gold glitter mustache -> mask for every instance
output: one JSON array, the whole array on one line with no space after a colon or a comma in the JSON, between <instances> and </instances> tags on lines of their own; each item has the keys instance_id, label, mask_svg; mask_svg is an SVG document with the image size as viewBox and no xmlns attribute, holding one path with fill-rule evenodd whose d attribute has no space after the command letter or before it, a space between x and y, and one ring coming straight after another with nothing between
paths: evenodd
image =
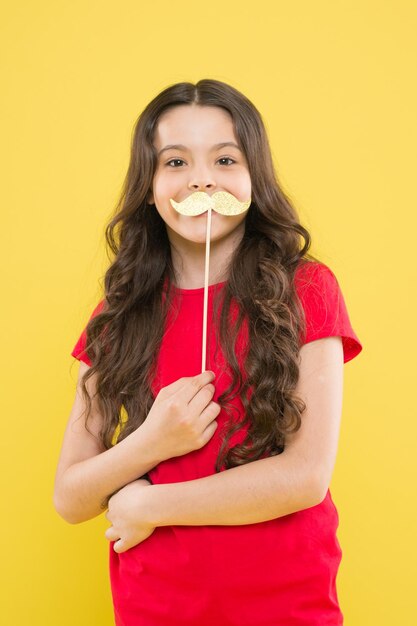
<instances>
[{"instance_id":1,"label":"gold glitter mustache","mask_svg":"<svg viewBox=\"0 0 417 626\"><path fill-rule=\"evenodd\" d=\"M229 216L234 215L238 215L248 209L251 203L251 199L241 202L233 195L227 192L221 191L217 192L210 196L207 193L198 191L193 193L181 202L176 202L170 197L170 203L176 211L184 215L191 216L196 216L202 214L210 208L221 214Z\"/></svg>"}]
</instances>

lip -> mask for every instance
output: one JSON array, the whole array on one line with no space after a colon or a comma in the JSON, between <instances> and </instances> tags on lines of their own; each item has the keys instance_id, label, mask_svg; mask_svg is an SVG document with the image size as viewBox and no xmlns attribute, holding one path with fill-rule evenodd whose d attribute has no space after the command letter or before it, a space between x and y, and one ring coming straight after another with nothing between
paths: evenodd
<instances>
[{"instance_id":1,"label":"lip","mask_svg":"<svg viewBox=\"0 0 417 626\"><path fill-rule=\"evenodd\" d=\"M195 217L200 218L203 216L206 216L208 212L208 210L205 211L196 216L192 216L195 218ZM211 213L213 218L213 215L219 215L219 213L213 209L212 209Z\"/></svg>"}]
</instances>

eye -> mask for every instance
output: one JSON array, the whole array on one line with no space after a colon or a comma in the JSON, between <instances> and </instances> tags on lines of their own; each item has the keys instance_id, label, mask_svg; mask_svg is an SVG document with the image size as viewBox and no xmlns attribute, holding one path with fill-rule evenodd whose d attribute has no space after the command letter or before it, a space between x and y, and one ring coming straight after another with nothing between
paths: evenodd
<instances>
[{"instance_id":1,"label":"eye","mask_svg":"<svg viewBox=\"0 0 417 626\"><path fill-rule=\"evenodd\" d=\"M180 161L181 162L185 162L181 159L177 158L173 159L172 159L165 164L169 166L170 166L171 163ZM172 166L173 168L177 166Z\"/></svg>"},{"instance_id":2,"label":"eye","mask_svg":"<svg viewBox=\"0 0 417 626\"><path fill-rule=\"evenodd\" d=\"M166 165L173 168L173 169L177 167L176 165L170 165L173 163L184 163L183 159L177 158L169 160L166 164ZM223 163L223 165L230 165L236 162L235 160L229 157L222 157L217 160L219 161L228 161L231 163Z\"/></svg>"},{"instance_id":3,"label":"eye","mask_svg":"<svg viewBox=\"0 0 417 626\"><path fill-rule=\"evenodd\" d=\"M218 161L227 160L233 162L231 163L235 163L235 161L229 157L220 157L222 158L218 159Z\"/></svg>"}]
</instances>

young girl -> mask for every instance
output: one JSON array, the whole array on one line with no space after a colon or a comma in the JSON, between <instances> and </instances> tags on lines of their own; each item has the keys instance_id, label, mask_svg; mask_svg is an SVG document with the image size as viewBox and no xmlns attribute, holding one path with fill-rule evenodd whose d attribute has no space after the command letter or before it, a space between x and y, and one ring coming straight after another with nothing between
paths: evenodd
<instances>
[{"instance_id":1,"label":"young girl","mask_svg":"<svg viewBox=\"0 0 417 626\"><path fill-rule=\"evenodd\" d=\"M139 117L133 138L130 163L120 203L105 235L115 257L105 276L105 292L71 353L81 361L76 393L57 468L54 501L58 513L71 524L88 520L107 509L111 586L117 626L336 626L343 623L335 582L342 553L337 539L338 515L328 488L335 462L342 407L343 365L363 349L352 327L339 284L332 270L309 254L310 237L276 179L266 132L259 112L247 98L231 86L215 80L173 84L155 97ZM210 195L224 190L241 202L251 199L250 208L238 215L212 214L208 298L207 371L200 373L207 215L187 216L176 212L169 201L181 202L198 190Z\"/></svg>"}]
</instances>

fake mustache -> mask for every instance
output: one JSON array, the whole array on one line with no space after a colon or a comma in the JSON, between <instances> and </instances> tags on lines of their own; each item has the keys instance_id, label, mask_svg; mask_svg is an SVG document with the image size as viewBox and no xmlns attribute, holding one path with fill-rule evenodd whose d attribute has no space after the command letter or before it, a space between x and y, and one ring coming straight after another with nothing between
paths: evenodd
<instances>
[{"instance_id":1,"label":"fake mustache","mask_svg":"<svg viewBox=\"0 0 417 626\"><path fill-rule=\"evenodd\" d=\"M193 193L181 202L176 202L170 197L170 202L174 209L181 214L189 216L196 216L202 214L210 208L223 215L231 216L240 214L249 208L251 201L251 197L248 201L241 202L233 195L227 192L223 191L216 192L211 196L204 192L199 191Z\"/></svg>"}]
</instances>

